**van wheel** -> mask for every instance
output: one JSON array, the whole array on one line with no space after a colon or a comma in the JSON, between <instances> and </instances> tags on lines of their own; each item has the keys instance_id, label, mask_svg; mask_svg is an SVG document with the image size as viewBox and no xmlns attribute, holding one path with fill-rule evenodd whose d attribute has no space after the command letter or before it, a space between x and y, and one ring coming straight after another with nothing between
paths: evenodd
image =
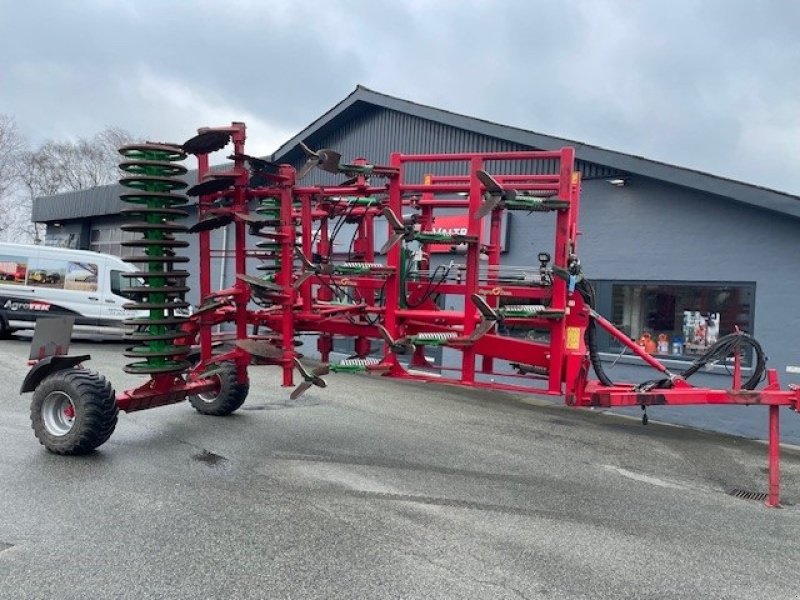
<instances>
[{"instance_id":1,"label":"van wheel","mask_svg":"<svg viewBox=\"0 0 800 600\"><path fill-rule=\"evenodd\" d=\"M218 365L218 370L212 377L217 380L218 385L216 389L189 397L189 402L196 410L202 414L216 416L226 416L231 414L241 407L245 400L249 391L249 382L241 384L237 382L237 369L234 362L225 362Z\"/></svg>"},{"instance_id":2,"label":"van wheel","mask_svg":"<svg viewBox=\"0 0 800 600\"><path fill-rule=\"evenodd\" d=\"M0 339L10 339L13 333L10 327L9 327L5 318L0 317Z\"/></svg>"},{"instance_id":3,"label":"van wheel","mask_svg":"<svg viewBox=\"0 0 800 600\"><path fill-rule=\"evenodd\" d=\"M97 372L86 369L67 369L52 373L39 384L34 392L31 404L31 421L35 436L48 451L63 455L75 455L88 453L106 442L114 431L118 416L115 394L109 382Z\"/></svg>"}]
</instances>

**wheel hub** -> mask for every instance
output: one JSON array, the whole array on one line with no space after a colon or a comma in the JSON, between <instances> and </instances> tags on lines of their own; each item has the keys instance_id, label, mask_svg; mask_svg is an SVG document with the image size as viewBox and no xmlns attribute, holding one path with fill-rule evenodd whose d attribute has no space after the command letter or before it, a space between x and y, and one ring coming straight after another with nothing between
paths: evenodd
<instances>
[{"instance_id":1,"label":"wheel hub","mask_svg":"<svg viewBox=\"0 0 800 600\"><path fill-rule=\"evenodd\" d=\"M41 412L42 420L46 429L51 435L58 436L63 436L70 432L73 426L75 418L75 408L70 397L66 393L59 391L54 391L47 396L42 405Z\"/></svg>"},{"instance_id":2,"label":"wheel hub","mask_svg":"<svg viewBox=\"0 0 800 600\"><path fill-rule=\"evenodd\" d=\"M202 401L208 403L212 403L217 400L221 389L221 380L219 375L214 375L213 380L215 384L213 388L207 391L199 393L198 396Z\"/></svg>"}]
</instances>

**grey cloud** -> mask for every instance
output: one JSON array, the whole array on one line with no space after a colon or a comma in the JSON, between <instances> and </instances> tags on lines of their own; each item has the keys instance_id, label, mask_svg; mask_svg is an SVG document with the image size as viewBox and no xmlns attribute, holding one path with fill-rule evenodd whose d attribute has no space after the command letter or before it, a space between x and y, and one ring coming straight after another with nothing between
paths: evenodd
<instances>
[{"instance_id":1,"label":"grey cloud","mask_svg":"<svg viewBox=\"0 0 800 600\"><path fill-rule=\"evenodd\" d=\"M800 4L782 2L601 1L407 2L268 3L252 1L116 2L48 3L46 10L34 10L29 3L0 0L0 49L5 60L0 73L0 112L13 115L30 139L90 135L110 124L144 135L177 138L203 124L189 107L165 104L159 94L142 95L136 87L143 70L184 90L209 114L230 120L241 110L275 131L294 133L326 111L360 83L377 90L441 108L703 170L792 192L799 192L800 145L791 143L795 133L800 137L800 80L796 72L800 51L796 33L800 20Z\"/></svg>"}]
</instances>

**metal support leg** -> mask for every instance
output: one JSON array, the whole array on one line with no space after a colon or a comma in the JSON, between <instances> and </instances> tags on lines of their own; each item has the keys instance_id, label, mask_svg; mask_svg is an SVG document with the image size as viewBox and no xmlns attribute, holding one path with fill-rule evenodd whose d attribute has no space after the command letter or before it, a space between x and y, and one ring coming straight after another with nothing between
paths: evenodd
<instances>
[{"instance_id":1,"label":"metal support leg","mask_svg":"<svg viewBox=\"0 0 800 600\"><path fill-rule=\"evenodd\" d=\"M780 476L780 464L779 466L780 455L779 406L770 404L769 409L769 491L766 506L773 508L780 508L779 492Z\"/></svg>"}]
</instances>

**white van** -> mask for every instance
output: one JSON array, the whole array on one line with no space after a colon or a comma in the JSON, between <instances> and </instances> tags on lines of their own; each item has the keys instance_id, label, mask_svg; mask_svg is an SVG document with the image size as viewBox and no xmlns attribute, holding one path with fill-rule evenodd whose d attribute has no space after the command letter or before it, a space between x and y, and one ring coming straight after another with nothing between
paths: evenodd
<instances>
[{"instance_id":1,"label":"white van","mask_svg":"<svg viewBox=\"0 0 800 600\"><path fill-rule=\"evenodd\" d=\"M120 288L130 285L129 278L120 278L121 273L137 271L136 266L125 262L118 257L89 251L43 246L0 243L0 336L6 337L16 330L33 328L38 317L49 315L60 316L71 315L75 317L74 332L121 336L124 330L121 320L137 315L137 311L126 311L121 307L131 300L120 293Z\"/></svg>"}]
</instances>

